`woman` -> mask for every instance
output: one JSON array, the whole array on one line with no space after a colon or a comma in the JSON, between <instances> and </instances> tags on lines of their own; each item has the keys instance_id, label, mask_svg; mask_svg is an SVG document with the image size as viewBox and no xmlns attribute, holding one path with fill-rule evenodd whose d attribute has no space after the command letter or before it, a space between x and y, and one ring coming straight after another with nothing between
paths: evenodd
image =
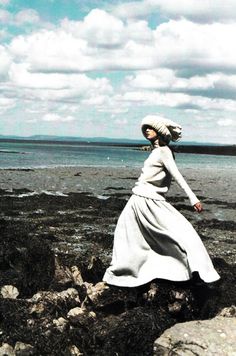
<instances>
[{"instance_id":1,"label":"woman","mask_svg":"<svg viewBox=\"0 0 236 356\"><path fill-rule=\"evenodd\" d=\"M153 115L149 115L143 119L141 126L144 136L151 142L153 149L145 163L138 181L132 190L133 194L127 203L119 218L115 231L112 261L104 276L103 280L109 284L118 286L133 287L144 284L156 278L160 278L175 281L185 281L191 279L193 272L197 272L202 280L208 283L216 281L220 278L215 270L208 254L198 234L184 216L165 200L165 196L170 186L172 176L189 198L192 205L197 212L202 212L202 205L190 188L179 171L175 163L172 152L168 146L170 141L177 141L181 136L182 127L167 119Z\"/></svg>"}]
</instances>

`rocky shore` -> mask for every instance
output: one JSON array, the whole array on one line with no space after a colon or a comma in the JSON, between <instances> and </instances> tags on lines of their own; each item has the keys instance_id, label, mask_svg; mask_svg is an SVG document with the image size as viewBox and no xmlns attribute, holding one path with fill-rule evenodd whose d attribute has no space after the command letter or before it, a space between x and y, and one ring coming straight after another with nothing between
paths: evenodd
<instances>
[{"instance_id":1,"label":"rocky shore","mask_svg":"<svg viewBox=\"0 0 236 356\"><path fill-rule=\"evenodd\" d=\"M201 236L221 277L220 283L210 286L200 283L197 279L183 283L174 283L162 280L156 280L138 288L118 288L104 285L101 281L104 272L110 261L113 239L113 232L118 217L130 194L130 190L138 175L138 170L116 168L63 167L65 168L26 170L0 170L1 189L0 194L1 206L0 223L0 355L127 355L168 355L170 351L162 341L154 343L166 330L179 323L194 322L204 319L211 319L235 303L235 244L234 240L236 223L234 219L235 209L235 186L233 178L235 172L215 171L196 172L188 169L184 173L192 187L204 204L205 209L202 215L194 214L191 207L178 188L174 184L168 200L189 219ZM183 355L175 348L172 354ZM157 351L157 345L162 345L162 351ZM227 337L222 337L222 342L227 343Z\"/></svg>"}]
</instances>

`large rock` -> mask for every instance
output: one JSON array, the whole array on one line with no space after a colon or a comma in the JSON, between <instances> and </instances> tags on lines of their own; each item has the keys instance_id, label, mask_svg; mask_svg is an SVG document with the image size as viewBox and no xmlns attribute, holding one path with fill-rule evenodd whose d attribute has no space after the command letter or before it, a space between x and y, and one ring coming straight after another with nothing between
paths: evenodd
<instances>
[{"instance_id":1,"label":"large rock","mask_svg":"<svg viewBox=\"0 0 236 356\"><path fill-rule=\"evenodd\" d=\"M187 356L199 355L212 356L220 355L221 356L236 356L236 317L224 317L219 315L212 319L208 320L190 321L192 322L179 323L168 329L154 342L154 356L166 356L170 355Z\"/></svg>"}]
</instances>

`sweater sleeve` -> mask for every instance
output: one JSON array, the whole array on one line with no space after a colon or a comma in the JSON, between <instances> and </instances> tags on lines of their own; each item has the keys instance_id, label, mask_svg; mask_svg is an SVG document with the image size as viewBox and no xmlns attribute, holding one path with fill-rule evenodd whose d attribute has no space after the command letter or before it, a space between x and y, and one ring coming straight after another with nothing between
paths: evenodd
<instances>
[{"instance_id":1,"label":"sweater sleeve","mask_svg":"<svg viewBox=\"0 0 236 356\"><path fill-rule=\"evenodd\" d=\"M174 159L171 150L166 146L162 148L162 160L164 165L180 187L184 190L189 199L191 204L194 205L198 202L199 202L199 200L193 192L178 169Z\"/></svg>"}]
</instances>

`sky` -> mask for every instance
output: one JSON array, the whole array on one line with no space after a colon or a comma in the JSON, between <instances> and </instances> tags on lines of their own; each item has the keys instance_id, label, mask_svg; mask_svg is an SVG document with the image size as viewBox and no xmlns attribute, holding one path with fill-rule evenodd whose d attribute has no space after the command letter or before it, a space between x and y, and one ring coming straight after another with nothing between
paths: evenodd
<instances>
[{"instance_id":1,"label":"sky","mask_svg":"<svg viewBox=\"0 0 236 356\"><path fill-rule=\"evenodd\" d=\"M144 116L154 114L166 117L183 126L183 141L190 141L235 144L236 130L236 0L140 0L136 1L102 0L0 0L0 135L16 135L20 136L43 135L122 138L141 139L140 122Z\"/></svg>"}]
</instances>

